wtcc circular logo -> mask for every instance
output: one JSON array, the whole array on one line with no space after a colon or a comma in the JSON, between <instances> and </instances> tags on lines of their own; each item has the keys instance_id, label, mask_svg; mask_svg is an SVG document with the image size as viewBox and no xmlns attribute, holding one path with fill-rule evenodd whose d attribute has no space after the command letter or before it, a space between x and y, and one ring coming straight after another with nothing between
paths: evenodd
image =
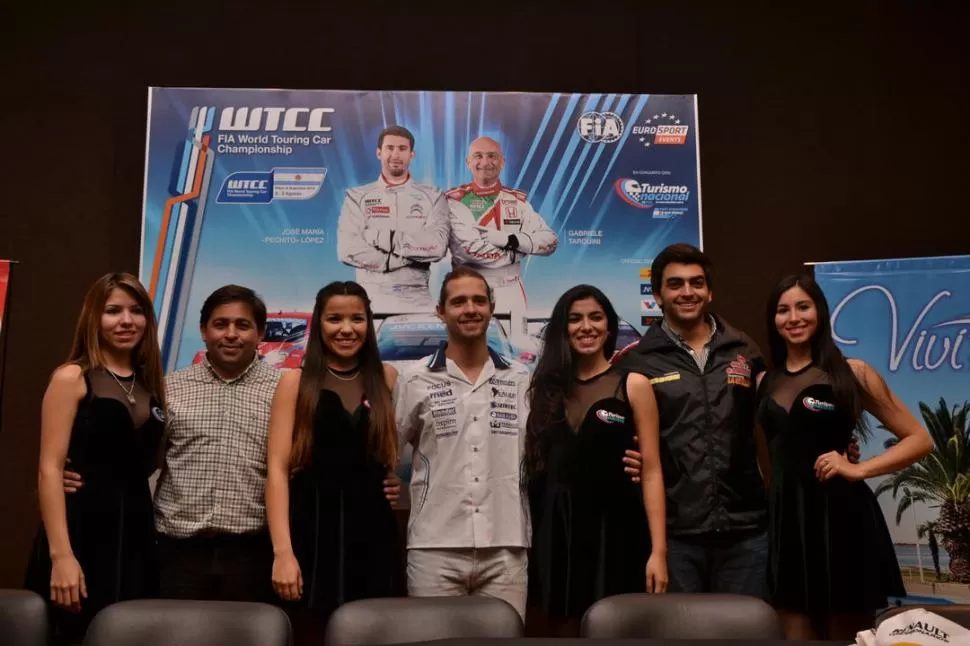
<instances>
[{"instance_id":1,"label":"wtcc circular logo","mask_svg":"<svg viewBox=\"0 0 970 646\"><path fill-rule=\"evenodd\" d=\"M618 115L612 112L601 112L589 111L579 117L577 125L578 133L583 140L592 143L613 143L619 140L624 130L624 122Z\"/></svg>"}]
</instances>

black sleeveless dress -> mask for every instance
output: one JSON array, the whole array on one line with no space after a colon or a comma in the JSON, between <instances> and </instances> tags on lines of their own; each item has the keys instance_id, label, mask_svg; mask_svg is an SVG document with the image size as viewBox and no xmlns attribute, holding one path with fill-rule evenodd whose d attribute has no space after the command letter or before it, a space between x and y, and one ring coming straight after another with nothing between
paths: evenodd
<instances>
[{"instance_id":1,"label":"black sleeveless dress","mask_svg":"<svg viewBox=\"0 0 970 646\"><path fill-rule=\"evenodd\" d=\"M317 630L323 627L334 609L345 602L367 598L406 595L397 525L393 511L382 489L388 469L374 458L367 444L369 412L360 377L350 381L341 380L327 373L316 411L310 464L296 473L290 481L290 518L292 546L303 576L304 594L297 604L301 623L309 620Z\"/></svg>"},{"instance_id":2,"label":"black sleeveless dress","mask_svg":"<svg viewBox=\"0 0 970 646\"><path fill-rule=\"evenodd\" d=\"M72 429L66 467L79 473L85 485L74 494L65 494L67 522L71 546L85 576L88 598L81 600L81 612L77 615L52 607L54 641L72 642L80 640L93 616L104 607L117 601L158 596L158 568L152 498L148 479L155 469L159 446L164 430L164 413L139 380L132 391L136 403L131 406L121 385L104 369L95 369L84 375L87 393L79 404ZM46 532L42 526L34 541L26 576L26 586L50 600L51 563ZM127 391L134 377L119 380Z\"/></svg>"},{"instance_id":3,"label":"black sleeveless dress","mask_svg":"<svg viewBox=\"0 0 970 646\"><path fill-rule=\"evenodd\" d=\"M763 379L758 419L766 435L771 454L772 472L769 496L770 542L769 574L775 606L816 616L867 613L887 606L887 596L906 596L892 542L881 508L869 486L863 481L851 482L838 476L822 484L813 471L816 458L830 451L844 452L855 429L849 415L834 405L833 391L826 373L813 365L797 372L771 371Z\"/></svg>"},{"instance_id":4,"label":"black sleeveless dress","mask_svg":"<svg viewBox=\"0 0 970 646\"><path fill-rule=\"evenodd\" d=\"M632 410L626 398L626 378L614 367L588 380L576 380L562 421L547 430L541 442L546 467L530 482L530 508L532 516L533 537L529 579L531 602L541 608L549 617L578 618L596 601L610 595L645 591L645 565L650 553L650 540L640 485L631 481L622 462L626 449L637 450L636 430Z\"/></svg>"}]
</instances>

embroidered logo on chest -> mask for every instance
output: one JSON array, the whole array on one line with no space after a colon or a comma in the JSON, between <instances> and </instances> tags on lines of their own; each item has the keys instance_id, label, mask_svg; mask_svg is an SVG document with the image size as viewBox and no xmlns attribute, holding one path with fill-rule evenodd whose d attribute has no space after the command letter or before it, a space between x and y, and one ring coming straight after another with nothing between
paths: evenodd
<instances>
[{"instance_id":1,"label":"embroidered logo on chest","mask_svg":"<svg viewBox=\"0 0 970 646\"><path fill-rule=\"evenodd\" d=\"M831 412L835 410L835 407L833 403L827 402L811 397L805 397L802 401L804 407L814 412Z\"/></svg>"},{"instance_id":2,"label":"embroidered logo on chest","mask_svg":"<svg viewBox=\"0 0 970 646\"><path fill-rule=\"evenodd\" d=\"M165 421L165 417L164 413L161 408L156 406L157 407L152 407L151 412L153 417L158 421L164 423Z\"/></svg>"},{"instance_id":3,"label":"embroidered logo on chest","mask_svg":"<svg viewBox=\"0 0 970 646\"><path fill-rule=\"evenodd\" d=\"M625 417L621 415L602 409L596 410L596 416L605 423L610 424L621 424L625 422Z\"/></svg>"},{"instance_id":4,"label":"embroidered logo on chest","mask_svg":"<svg viewBox=\"0 0 970 646\"><path fill-rule=\"evenodd\" d=\"M726 370L728 385L734 385L747 388L751 386L751 365L743 355L738 354L734 360L730 362Z\"/></svg>"}]
</instances>

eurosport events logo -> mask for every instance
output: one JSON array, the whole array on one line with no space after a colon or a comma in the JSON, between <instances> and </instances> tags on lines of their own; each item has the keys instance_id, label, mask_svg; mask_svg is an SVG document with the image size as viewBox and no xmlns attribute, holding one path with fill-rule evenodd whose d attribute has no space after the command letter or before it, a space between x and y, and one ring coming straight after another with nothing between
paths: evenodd
<instances>
[{"instance_id":1,"label":"eurosport events logo","mask_svg":"<svg viewBox=\"0 0 970 646\"><path fill-rule=\"evenodd\" d=\"M653 219L672 219L687 212L686 206L690 198L690 188L685 185L680 185L661 183L641 182L631 178L619 178L614 184L615 191L624 202L631 206L641 209L654 209L652 215Z\"/></svg>"},{"instance_id":2,"label":"eurosport events logo","mask_svg":"<svg viewBox=\"0 0 970 646\"><path fill-rule=\"evenodd\" d=\"M577 130L582 139L590 143L614 143L620 139L624 130L624 123L620 116L612 112L600 112L590 111L582 114L577 121Z\"/></svg>"},{"instance_id":3,"label":"eurosport events logo","mask_svg":"<svg viewBox=\"0 0 970 646\"><path fill-rule=\"evenodd\" d=\"M681 124L681 120L675 113L663 113L655 114L645 120L639 125L633 126L631 134L642 147L647 148L658 145L682 145L686 144L689 126Z\"/></svg>"}]
</instances>

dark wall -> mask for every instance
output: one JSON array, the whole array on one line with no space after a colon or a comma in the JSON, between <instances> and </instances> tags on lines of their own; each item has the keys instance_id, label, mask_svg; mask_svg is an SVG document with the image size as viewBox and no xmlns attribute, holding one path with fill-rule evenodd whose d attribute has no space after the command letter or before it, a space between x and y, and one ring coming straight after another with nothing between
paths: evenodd
<instances>
[{"instance_id":1,"label":"dark wall","mask_svg":"<svg viewBox=\"0 0 970 646\"><path fill-rule=\"evenodd\" d=\"M773 3L628 2L624 0L553 11L467 5L479 18L458 17L459 2L447 12L406 7L377 9L377 3L319 3L312 9L262 3L257 11L239 3L163 3L157 9L101 7L80 15L42 3L19 6L20 17L5 22L2 130L5 145L0 206L0 257L19 260L11 292L0 452L0 586L19 585L37 517L35 495L40 403L48 374L66 355L83 294L93 280L110 269L137 272L148 85L344 89L418 89L699 93L704 245L716 264L716 303L723 314L762 341L762 303L773 281L807 261L970 253L966 185L970 104L966 13L957 3L840 3L832 8L776 9Z\"/></svg>"}]
</instances>

